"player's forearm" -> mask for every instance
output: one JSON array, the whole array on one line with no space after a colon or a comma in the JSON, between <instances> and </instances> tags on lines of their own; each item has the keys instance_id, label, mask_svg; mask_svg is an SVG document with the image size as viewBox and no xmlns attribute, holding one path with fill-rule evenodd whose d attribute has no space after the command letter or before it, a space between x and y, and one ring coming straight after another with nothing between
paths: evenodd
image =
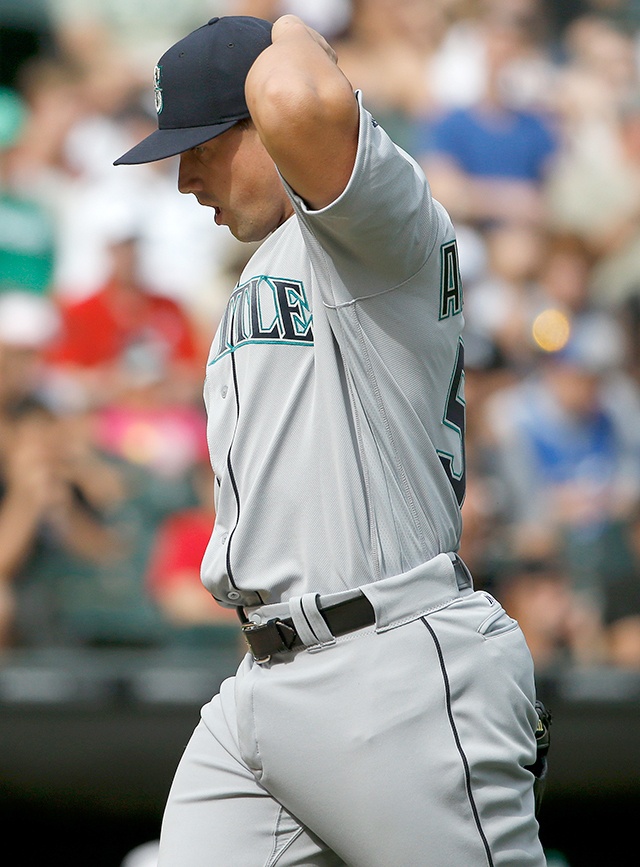
<instances>
[{"instance_id":1,"label":"player's forearm","mask_svg":"<svg viewBox=\"0 0 640 867\"><path fill-rule=\"evenodd\" d=\"M10 491L0 506L0 575L12 576L24 558L34 538L40 514L40 510L30 498Z\"/></svg>"}]
</instances>

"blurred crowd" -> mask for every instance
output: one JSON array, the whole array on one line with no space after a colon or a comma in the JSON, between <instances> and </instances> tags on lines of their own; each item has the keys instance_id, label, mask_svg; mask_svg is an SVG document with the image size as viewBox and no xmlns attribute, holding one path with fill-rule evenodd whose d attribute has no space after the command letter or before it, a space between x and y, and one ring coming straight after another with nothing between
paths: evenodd
<instances>
[{"instance_id":1,"label":"blurred crowd","mask_svg":"<svg viewBox=\"0 0 640 867\"><path fill-rule=\"evenodd\" d=\"M199 0L180 4L123 4L113 0L56 0L19 6L0 1L0 647L146 645L203 641L236 624L235 615L219 607L199 584L199 565L214 519L201 388L207 351L226 299L253 247L239 244L190 198L176 194L176 160L114 169L112 161L156 126L150 71L166 46L215 14L249 14L271 19L295 11L332 41L346 75L396 142L426 169L435 197L445 205L457 226L465 301L467 484L461 552L480 587L492 591L521 623L538 668L562 664L640 666L640 0Z\"/></svg>"}]
</instances>

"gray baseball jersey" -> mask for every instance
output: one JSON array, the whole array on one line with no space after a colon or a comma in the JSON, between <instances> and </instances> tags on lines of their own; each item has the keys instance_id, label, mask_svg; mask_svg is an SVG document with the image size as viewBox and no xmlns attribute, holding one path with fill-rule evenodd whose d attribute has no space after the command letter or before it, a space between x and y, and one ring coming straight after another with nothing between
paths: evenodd
<instances>
[{"instance_id":1,"label":"gray baseball jersey","mask_svg":"<svg viewBox=\"0 0 640 867\"><path fill-rule=\"evenodd\" d=\"M412 568L442 552L457 550L461 525L460 508L464 490L462 296L454 231L447 213L432 197L423 173L361 106L357 158L350 182L339 199L321 211L312 211L289 189L296 213L268 238L249 261L232 296L210 351L205 387L210 455L216 478L216 524L203 561L202 576L205 585L222 604L250 606L279 601L310 591L324 593L350 589Z\"/></svg>"},{"instance_id":2,"label":"gray baseball jersey","mask_svg":"<svg viewBox=\"0 0 640 867\"><path fill-rule=\"evenodd\" d=\"M223 603L245 605L253 625L289 616L305 650L246 658L208 704L176 771L163 821L160 867L211 867L215 864L340 867L382 867L423 864L543 867L545 861L535 821L531 765L536 754L533 663L520 628L491 596L457 581L450 553L458 547L464 479L463 430L462 301L454 233L445 211L432 199L424 175L361 107L358 154L350 183L337 201L313 213L290 191L296 213L263 244L244 270L211 349L206 380L210 451L217 480L217 520L203 564L203 581ZM320 610L320 601L332 604L361 586L376 620L366 627L334 636Z\"/></svg>"}]
</instances>

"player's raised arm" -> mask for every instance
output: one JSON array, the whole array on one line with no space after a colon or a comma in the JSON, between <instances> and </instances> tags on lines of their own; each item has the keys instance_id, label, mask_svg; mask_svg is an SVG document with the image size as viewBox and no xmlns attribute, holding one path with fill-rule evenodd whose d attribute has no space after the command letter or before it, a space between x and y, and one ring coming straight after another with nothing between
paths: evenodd
<instances>
[{"instance_id":1,"label":"player's raised arm","mask_svg":"<svg viewBox=\"0 0 640 867\"><path fill-rule=\"evenodd\" d=\"M246 79L245 94L248 107L262 141L285 179L312 209L320 209L334 201L345 189L353 168L357 147L358 125L358 107L351 85L337 65L336 54L321 35L307 26L297 16L285 15L275 22L272 32L272 44L257 58Z\"/></svg>"}]
</instances>

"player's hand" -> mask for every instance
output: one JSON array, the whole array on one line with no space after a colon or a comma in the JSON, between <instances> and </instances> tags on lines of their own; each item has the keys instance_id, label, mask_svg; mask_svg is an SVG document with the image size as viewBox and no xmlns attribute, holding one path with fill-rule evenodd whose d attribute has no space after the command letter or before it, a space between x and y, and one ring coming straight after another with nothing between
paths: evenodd
<instances>
[{"instance_id":1,"label":"player's hand","mask_svg":"<svg viewBox=\"0 0 640 867\"><path fill-rule=\"evenodd\" d=\"M16 440L7 458L5 472L8 491L18 501L39 513L43 513L57 498L57 488L55 469L47 447L36 438L29 435L29 431L24 431L22 438Z\"/></svg>"},{"instance_id":2,"label":"player's hand","mask_svg":"<svg viewBox=\"0 0 640 867\"><path fill-rule=\"evenodd\" d=\"M338 59L336 53L323 36L303 22L298 16L291 14L287 14L278 19L273 25L272 34L272 43L282 39L293 38L300 38L301 33L311 38L327 55L331 59L333 63L337 64Z\"/></svg>"}]
</instances>

